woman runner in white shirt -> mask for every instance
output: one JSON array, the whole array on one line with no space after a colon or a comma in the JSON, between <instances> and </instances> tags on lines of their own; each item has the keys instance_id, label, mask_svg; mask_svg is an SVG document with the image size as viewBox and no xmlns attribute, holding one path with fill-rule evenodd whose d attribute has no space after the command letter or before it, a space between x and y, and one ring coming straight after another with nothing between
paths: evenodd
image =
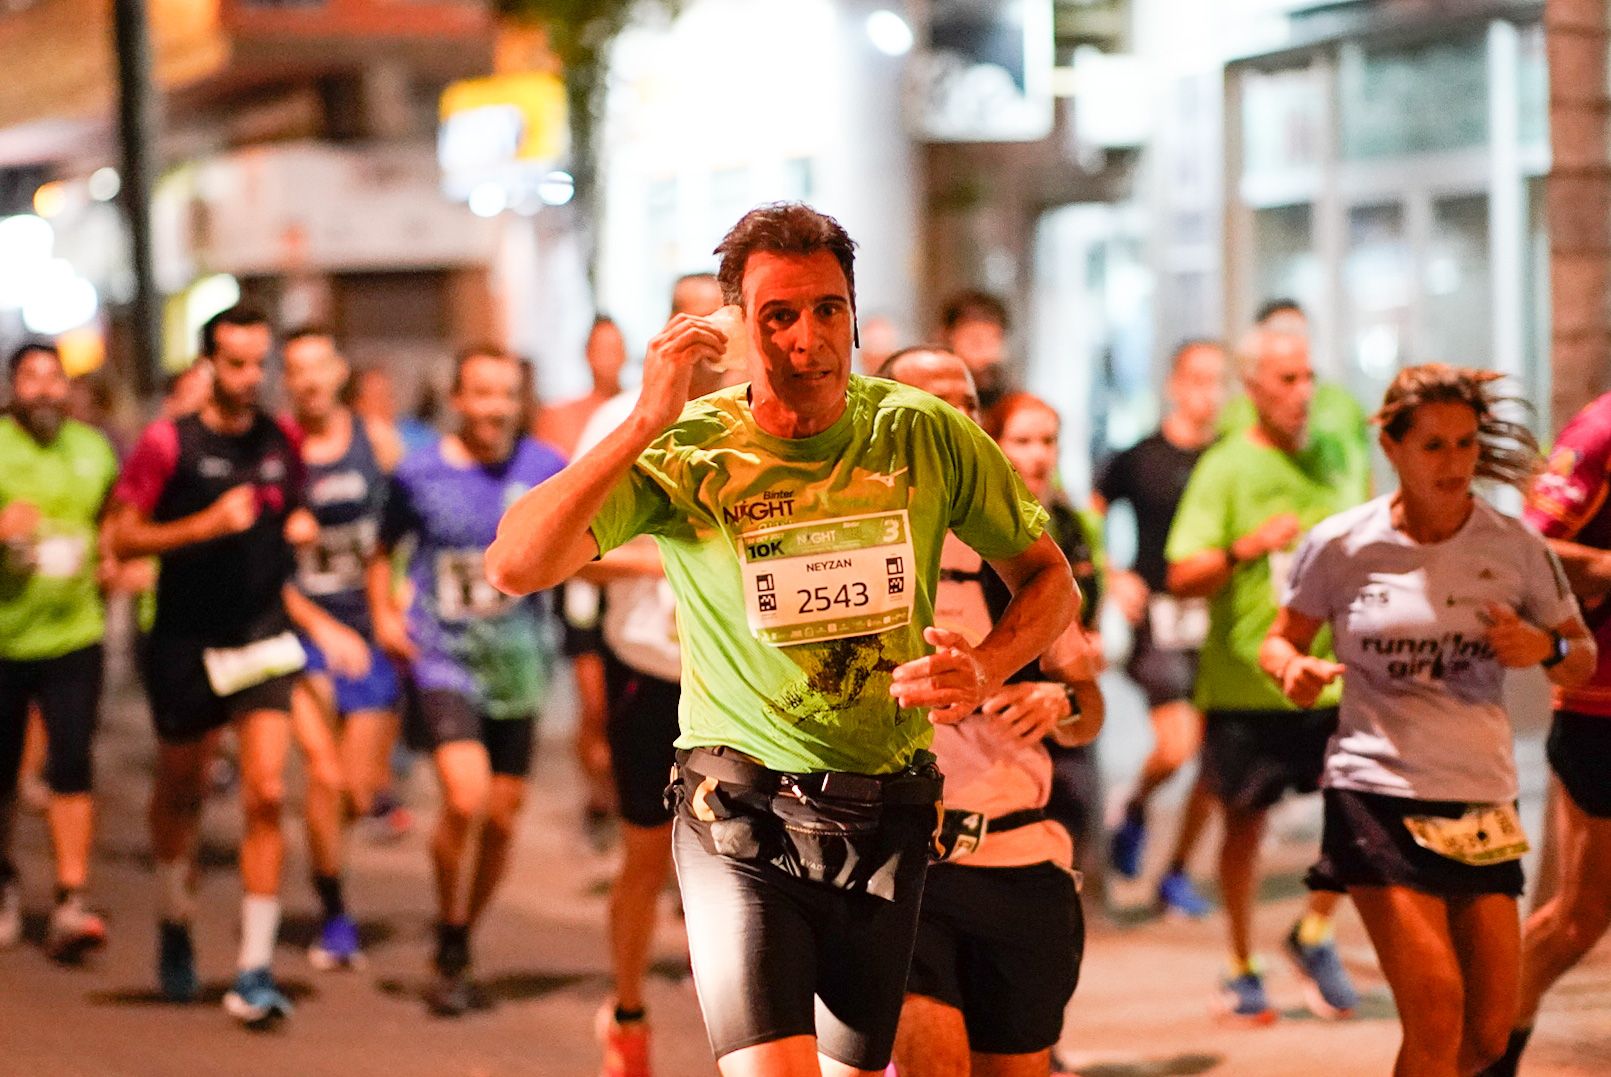
<instances>
[{"instance_id":1,"label":"woman runner in white shirt","mask_svg":"<svg viewBox=\"0 0 1611 1077\"><path fill-rule=\"evenodd\" d=\"M1376 416L1380 446L1399 477L1399 490L1315 526L1297 555L1281 609L1260 652L1261 665L1298 707L1310 705L1325 683L1344 677L1339 729L1330 742L1324 778L1325 816L1320 859L1308 876L1311 889L1346 890L1356 903L1399 1007L1403 1036L1394 1077L1450 1077L1475 1073L1503 1052L1518 1003L1520 858L1527 848L1515 811L1517 783L1503 690L1506 671L1540 664L1557 685L1580 682L1594 669L1595 651L1557 561L1539 536L1472 493L1476 478L1523 486L1542 462L1531 432L1498 416L1497 373L1426 364L1399 373ZM1307 654L1317 635L1330 628L1338 662Z\"/></svg>"}]
</instances>

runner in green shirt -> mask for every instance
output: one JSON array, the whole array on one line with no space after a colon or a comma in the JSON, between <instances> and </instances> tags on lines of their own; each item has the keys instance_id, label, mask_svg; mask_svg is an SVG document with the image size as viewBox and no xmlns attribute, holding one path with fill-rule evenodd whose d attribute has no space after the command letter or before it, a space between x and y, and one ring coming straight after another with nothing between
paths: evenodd
<instances>
[{"instance_id":1,"label":"runner in green shirt","mask_svg":"<svg viewBox=\"0 0 1611 1077\"><path fill-rule=\"evenodd\" d=\"M1290 789L1302 793L1317 790L1327 742L1336 725L1339 685L1332 685L1309 710L1296 710L1258 667L1258 651L1279 607L1298 538L1321 519L1365 500L1368 479L1341 443L1308 427L1314 380L1304 336L1265 329L1252 332L1237 355L1242 379L1257 416L1254 426L1217 441L1195 466L1177 509L1166 546L1169 589L1179 597L1209 597L1209 625L1201 655L1194 702L1207 715L1202 762L1204 780L1223 808L1225 824L1219 876L1230 929L1232 968L1223 985L1228 1013L1257 1024L1275 1020L1252 949L1252 920L1259 844L1267 811ZM1330 931L1336 895L1314 893L1307 912L1286 938L1287 950L1306 977L1310 1009L1327 1017L1351 1012L1358 998L1337 956ZM1329 654L1329 639L1320 639L1316 652Z\"/></svg>"},{"instance_id":2,"label":"runner in green shirt","mask_svg":"<svg viewBox=\"0 0 1611 1077\"><path fill-rule=\"evenodd\" d=\"M91 743L96 725L102 674L104 615L99 579L99 520L118 467L109 441L93 428L64 417L70 387L57 350L37 342L20 347L10 358L11 415L0 419L0 603L0 947L16 943L21 903L8 843L29 706L37 705L47 731L46 780L51 793L48 816L56 862L56 904L49 922L46 949L58 961L73 962L106 942L105 923L82 905L93 827Z\"/></svg>"},{"instance_id":3,"label":"runner in green shirt","mask_svg":"<svg viewBox=\"0 0 1611 1077\"><path fill-rule=\"evenodd\" d=\"M963 416L920 391L849 374L854 323L853 242L836 222L801 204L778 204L746 214L720 245L723 297L740 308L751 383L684 406L693 365L722 361L728 331L712 320L678 315L650 345L638 406L612 435L511 507L485 560L491 582L512 594L547 588L638 532L655 536L677 599L683 656L679 801L673 844L702 1009L723 1073L877 1075L886 1067L900 1008L938 792L929 721L957 722L1060 635L1076 605L1067 563L1043 528L1045 516L995 446ZM948 528L979 550L1016 591L1012 605L979 645L930 625L940 548Z\"/></svg>"}]
</instances>

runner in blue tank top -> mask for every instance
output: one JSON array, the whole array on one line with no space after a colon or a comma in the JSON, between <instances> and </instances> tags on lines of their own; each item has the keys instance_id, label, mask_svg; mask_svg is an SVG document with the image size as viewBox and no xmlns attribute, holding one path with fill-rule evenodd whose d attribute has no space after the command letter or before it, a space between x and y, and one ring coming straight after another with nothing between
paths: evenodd
<instances>
[{"instance_id":1,"label":"runner in blue tank top","mask_svg":"<svg viewBox=\"0 0 1611 1077\"><path fill-rule=\"evenodd\" d=\"M504 510L520 496L560 470L565 460L554 448L519 435L521 370L516 360L504 353L482 349L464 353L457 359L451 401L459 429L436 444L408 455L397 470L386 506L379 547L370 559L369 586L377 641L393 656L408 662L417 698L409 716L415 741L432 753L441 788L441 810L432 844L439 906L436 975L426 1001L440 1015L459 1015L476 1005L476 993L469 980L470 932L491 899L506 866L532 754L533 724L546 683L551 647L545 595L518 599L504 595L486 581L482 559ZM408 574L413 600L405 615L391 588L389 550L408 534L417 539ZM480 819L478 842L472 851L469 836ZM467 895L462 876L471 876Z\"/></svg>"},{"instance_id":2,"label":"runner in blue tank top","mask_svg":"<svg viewBox=\"0 0 1611 1077\"><path fill-rule=\"evenodd\" d=\"M341 883L343 822L364 817L389 779L388 758L396 737L399 682L391 661L374 646L365 586L366 564L377 543L389 472L401 454L395 433L370 427L339 401L350 372L327 330L307 326L290 334L284 348L286 379L296 423L301 430L307 506L320 524L318 540L298 550L295 584L305 603L293 598L308 660L293 697L293 724L308 761L307 827L314 888L321 903L322 927L308 954L318 969L350 967L361 961L357 927L345 909Z\"/></svg>"}]
</instances>

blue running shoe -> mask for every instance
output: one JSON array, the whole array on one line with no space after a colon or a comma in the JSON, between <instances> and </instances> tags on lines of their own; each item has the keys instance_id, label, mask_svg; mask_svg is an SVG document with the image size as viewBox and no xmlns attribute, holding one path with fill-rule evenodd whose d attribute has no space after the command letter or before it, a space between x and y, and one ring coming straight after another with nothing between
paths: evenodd
<instances>
[{"instance_id":1,"label":"blue running shoe","mask_svg":"<svg viewBox=\"0 0 1611 1077\"><path fill-rule=\"evenodd\" d=\"M1110 861L1114 870L1124 878L1133 879L1140 874L1146 839L1146 825L1142 815L1127 812L1123 821L1113 832L1110 839Z\"/></svg>"},{"instance_id":2,"label":"blue running shoe","mask_svg":"<svg viewBox=\"0 0 1611 1077\"><path fill-rule=\"evenodd\" d=\"M1157 900L1164 915L1176 915L1191 919L1201 919L1212 911L1212 904L1200 894L1189 876L1181 871L1171 871L1161 878L1157 890Z\"/></svg>"},{"instance_id":3,"label":"blue running shoe","mask_svg":"<svg viewBox=\"0 0 1611 1077\"><path fill-rule=\"evenodd\" d=\"M224 996L223 1003L225 1010L249 1029L259 1030L271 1027L279 1021L291 1015L292 1004L277 987L268 968L264 967L240 972L231 991Z\"/></svg>"},{"instance_id":4,"label":"blue running shoe","mask_svg":"<svg viewBox=\"0 0 1611 1077\"><path fill-rule=\"evenodd\" d=\"M1330 940L1316 945L1306 945L1299 939L1299 926L1295 924L1285 942L1285 949L1304 981L1306 1005L1315 1016L1327 1019L1339 1019L1351 1016L1358 1003L1358 995L1340 959L1334 943Z\"/></svg>"},{"instance_id":5,"label":"blue running shoe","mask_svg":"<svg viewBox=\"0 0 1611 1077\"><path fill-rule=\"evenodd\" d=\"M309 947L308 956L310 963L319 971L328 971L340 968L357 968L363 966L364 956L361 951L357 926L350 917L343 914L325 919L318 939Z\"/></svg>"},{"instance_id":6,"label":"blue running shoe","mask_svg":"<svg viewBox=\"0 0 1611 1077\"><path fill-rule=\"evenodd\" d=\"M1270 1006L1261 975L1250 971L1221 982L1222 1001L1226 1015L1234 1019L1257 1025L1266 1025L1276 1021L1276 1013Z\"/></svg>"},{"instance_id":7,"label":"blue running shoe","mask_svg":"<svg viewBox=\"0 0 1611 1077\"><path fill-rule=\"evenodd\" d=\"M194 951L188 925L171 921L162 921L159 926L158 978L161 995L167 1002L186 1003L194 1001L199 988L195 967Z\"/></svg>"}]
</instances>

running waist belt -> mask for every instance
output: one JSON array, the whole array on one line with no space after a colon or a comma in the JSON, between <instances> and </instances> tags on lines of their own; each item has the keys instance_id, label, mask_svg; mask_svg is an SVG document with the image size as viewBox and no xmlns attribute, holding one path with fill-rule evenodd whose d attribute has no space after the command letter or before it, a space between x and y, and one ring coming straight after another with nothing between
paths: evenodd
<instances>
[{"instance_id":1,"label":"running waist belt","mask_svg":"<svg viewBox=\"0 0 1611 1077\"><path fill-rule=\"evenodd\" d=\"M921 879L940 820L943 780L930 753L919 751L906 769L886 776L836 772L787 773L774 771L729 748L679 750L666 805L690 824L708 853L742 860L764 862L796 878L893 900Z\"/></svg>"},{"instance_id":2,"label":"running waist belt","mask_svg":"<svg viewBox=\"0 0 1611 1077\"><path fill-rule=\"evenodd\" d=\"M953 809L945 809L936 841L937 852L935 859L939 861L957 860L976 852L983 844L988 834L1008 832L1046 820L1047 816L1043 808L1032 808L1012 812L991 818L982 813Z\"/></svg>"}]
</instances>

